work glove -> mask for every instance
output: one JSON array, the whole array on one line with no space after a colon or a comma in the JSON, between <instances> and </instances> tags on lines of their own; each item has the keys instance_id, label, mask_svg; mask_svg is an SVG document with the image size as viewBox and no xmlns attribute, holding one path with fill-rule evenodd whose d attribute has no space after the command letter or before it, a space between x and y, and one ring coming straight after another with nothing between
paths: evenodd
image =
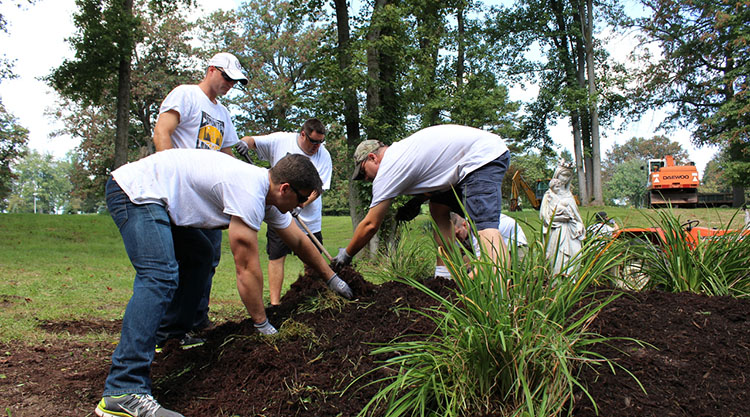
<instances>
[{"instance_id":1,"label":"work glove","mask_svg":"<svg viewBox=\"0 0 750 417\"><path fill-rule=\"evenodd\" d=\"M296 207L290 211L291 215L296 218L298 216L302 209L301 207Z\"/></svg>"},{"instance_id":2,"label":"work glove","mask_svg":"<svg viewBox=\"0 0 750 417\"><path fill-rule=\"evenodd\" d=\"M327 285L329 289L335 292L346 299L350 299L354 296L351 289L346 282L339 278L337 274L333 273L335 274L328 280Z\"/></svg>"},{"instance_id":3,"label":"work glove","mask_svg":"<svg viewBox=\"0 0 750 417\"><path fill-rule=\"evenodd\" d=\"M272 325L270 323L267 318L263 322L259 323L254 323L254 327L262 334L267 335L274 335L278 333L277 329Z\"/></svg>"},{"instance_id":4,"label":"work glove","mask_svg":"<svg viewBox=\"0 0 750 417\"><path fill-rule=\"evenodd\" d=\"M336 266L347 266L351 263L352 259L352 258L347 252L345 248L339 248L339 250L337 256L333 258L332 263Z\"/></svg>"},{"instance_id":5,"label":"work glove","mask_svg":"<svg viewBox=\"0 0 750 417\"><path fill-rule=\"evenodd\" d=\"M235 149L241 157L242 156L246 161L250 161L249 151L249 147L245 141L241 140L239 140L235 146Z\"/></svg>"},{"instance_id":6,"label":"work glove","mask_svg":"<svg viewBox=\"0 0 750 417\"><path fill-rule=\"evenodd\" d=\"M420 214L421 210L421 205L424 203L425 199L422 195L413 197L402 206L398 208L396 213L395 218L398 222L405 222L409 221L413 219Z\"/></svg>"}]
</instances>

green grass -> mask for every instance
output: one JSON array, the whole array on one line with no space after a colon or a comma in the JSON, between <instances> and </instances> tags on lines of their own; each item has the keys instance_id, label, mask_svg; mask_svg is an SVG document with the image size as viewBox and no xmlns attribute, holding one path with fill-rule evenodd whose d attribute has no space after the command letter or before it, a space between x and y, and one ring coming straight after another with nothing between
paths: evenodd
<instances>
[{"instance_id":1,"label":"green grass","mask_svg":"<svg viewBox=\"0 0 750 417\"><path fill-rule=\"evenodd\" d=\"M82 320L89 318L111 320L120 319L131 293L134 272L125 252L119 233L108 215L66 215L0 214L0 295L0 343L13 340L35 343L57 336L39 330L38 324L43 321ZM225 231L222 249L222 259L214 279L211 308L213 317L223 320L246 314L236 290L234 266ZM351 218L344 216L325 216L323 220L324 245L334 256L338 248L346 245L352 236ZM582 209L583 219L590 219L594 213L603 209L623 227L649 226L648 211L618 208L591 207ZM735 211L731 209L681 209L674 212L683 219L699 219L703 226L727 225ZM510 214L518 219L528 238L538 237L539 211L526 210ZM294 256L288 256L286 261L284 291L303 272L303 264ZM409 226L415 239L431 239L431 233L425 231L424 225L429 222L429 215L420 215ZM369 279L377 282L383 279L377 269L378 263L358 262L358 269ZM267 270L265 224L259 234L262 268L265 275ZM741 215L732 221L731 227L741 227ZM399 268L410 269L410 265L401 261ZM434 261L427 254L424 263L430 264Z\"/></svg>"},{"instance_id":2,"label":"green grass","mask_svg":"<svg viewBox=\"0 0 750 417\"><path fill-rule=\"evenodd\" d=\"M92 318L110 320L121 318L132 291L134 271L128 259L118 230L108 215L66 215L0 214L0 285L0 342L21 341L33 344L57 336L40 330L38 325L45 321L83 320ZM219 321L246 314L236 289L234 264L225 230L222 245L222 260L215 275L211 298L211 315ZM347 217L324 217L323 222L324 244L330 253L347 244L352 234L351 220ZM286 261L284 292L303 271L303 265L296 256L288 256ZM267 275L265 223L259 234L260 255L262 270ZM266 287L265 300L269 300Z\"/></svg>"}]
</instances>

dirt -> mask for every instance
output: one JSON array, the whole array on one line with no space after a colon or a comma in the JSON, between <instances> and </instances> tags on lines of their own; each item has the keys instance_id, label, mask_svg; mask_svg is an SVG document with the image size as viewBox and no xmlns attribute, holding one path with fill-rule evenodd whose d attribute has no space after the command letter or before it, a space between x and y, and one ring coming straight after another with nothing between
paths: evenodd
<instances>
[{"instance_id":1,"label":"dirt","mask_svg":"<svg viewBox=\"0 0 750 417\"><path fill-rule=\"evenodd\" d=\"M272 324L297 328L295 335L270 341L257 335L248 319L229 320L206 334L207 344L184 352L172 342L156 357L152 371L155 397L164 405L191 416L354 416L378 389L367 384L383 374L373 374L354 380L376 366L379 359L369 354L374 347L398 336L430 332L434 328L429 319L402 307L422 309L435 305L434 301L417 290L395 282L374 286L349 268L340 275L352 285L357 301L320 312L300 312L315 294L326 291L321 281L308 273L293 284L282 300L282 307L268 312ZM625 339L595 346L593 350L611 358L638 378L646 392L622 368L613 373L606 367L582 368L580 378L597 404L600 416L750 416L750 300L651 291L625 294L608 306L595 321L593 330L607 336L636 338L648 344L641 346ZM114 341L119 330L119 322L89 320L39 323L40 331L72 336L34 347L0 344L0 412L10 416L91 416L102 390L114 344L102 342L83 343L76 337L86 333L111 334ZM574 416L596 416L589 400L579 391L572 406ZM451 282L431 279L425 281L429 287L447 297L451 292Z\"/></svg>"}]
</instances>

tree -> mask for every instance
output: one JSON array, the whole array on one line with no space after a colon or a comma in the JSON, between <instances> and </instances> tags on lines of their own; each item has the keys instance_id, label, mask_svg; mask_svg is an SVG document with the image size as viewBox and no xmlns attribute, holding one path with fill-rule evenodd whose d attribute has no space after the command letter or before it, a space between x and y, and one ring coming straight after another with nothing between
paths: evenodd
<instances>
[{"instance_id":1,"label":"tree","mask_svg":"<svg viewBox=\"0 0 750 417\"><path fill-rule=\"evenodd\" d=\"M731 192L731 186L728 180L724 178L723 171L721 167L722 161L722 155L720 154L715 156L707 163L702 177L700 180L700 191L706 193L710 193Z\"/></svg>"},{"instance_id":2,"label":"tree","mask_svg":"<svg viewBox=\"0 0 750 417\"><path fill-rule=\"evenodd\" d=\"M74 16L74 22L80 31L68 40L76 53L75 59L65 61L47 78L51 85L62 95L83 106L102 106L112 94L116 96L115 113L115 124L113 169L125 164L128 159L131 95L131 63L136 46L143 36L140 19L134 14L134 0L76 0L79 10ZM183 0L179 2L171 2L160 0L150 0L147 5L155 13L168 14L177 10L180 4L192 5L193 0Z\"/></svg>"},{"instance_id":3,"label":"tree","mask_svg":"<svg viewBox=\"0 0 750 417\"><path fill-rule=\"evenodd\" d=\"M17 176L13 181L13 189L9 198L8 207L9 212L43 213L52 214L64 212L70 203L70 193L72 186L68 178L70 167L70 162L55 160L51 154L41 154L36 151L32 150L11 167Z\"/></svg>"},{"instance_id":4,"label":"tree","mask_svg":"<svg viewBox=\"0 0 750 417\"><path fill-rule=\"evenodd\" d=\"M660 50L660 58L656 59L647 49L641 55L643 69L639 75L639 87L634 94L640 105L636 110L664 108L670 113L661 126L666 128L683 127L692 130L692 141L697 145L718 145L726 147L729 158L727 170L735 173L730 176L734 189L736 206L744 202L743 186L750 186L750 69L750 9L744 1L699 0L687 2L676 2L664 0L641 0L645 7L651 11L651 15L636 21L643 34L643 46L655 45Z\"/></svg>"},{"instance_id":5,"label":"tree","mask_svg":"<svg viewBox=\"0 0 750 417\"><path fill-rule=\"evenodd\" d=\"M540 91L535 103L529 105L522 133L536 135L536 140L548 146L548 124L560 117L568 117L572 131L581 200L586 204L592 199L598 204L602 197L599 163L599 126L613 123L613 115L618 112L618 88L622 85L624 77L621 66L611 63L599 40L594 38L594 26L607 20L611 27L622 20L622 8L617 1L598 3L595 11L593 2L574 0L519 0L514 7L496 9L489 29L498 64L510 79L540 83ZM528 51L540 49L538 54Z\"/></svg>"},{"instance_id":6,"label":"tree","mask_svg":"<svg viewBox=\"0 0 750 417\"><path fill-rule=\"evenodd\" d=\"M11 190L12 181L17 177L10 168L12 164L25 155L29 131L20 125L15 117L7 111L0 100L0 210L5 210L7 207L7 198Z\"/></svg>"},{"instance_id":7,"label":"tree","mask_svg":"<svg viewBox=\"0 0 750 417\"><path fill-rule=\"evenodd\" d=\"M191 38L185 35L195 26L186 21L186 8L174 8L171 13L162 13L141 3L136 9L142 37L135 50L132 63L130 112L128 125L127 160L137 159L153 152L152 132L161 102L170 90L180 84L195 81L201 74L193 66L195 50L189 45ZM103 202L104 185L115 162L115 144L112 139L116 135L117 103L110 100L102 100L98 106L83 98L63 94L56 108L50 115L64 121L62 129L56 135L68 135L80 139L76 158L71 159L72 169L71 180L74 184L75 196L82 205L81 210L88 212L96 209Z\"/></svg>"},{"instance_id":8,"label":"tree","mask_svg":"<svg viewBox=\"0 0 750 417\"><path fill-rule=\"evenodd\" d=\"M291 1L284 0L263 0L242 4L237 11L216 12L201 23L204 44L207 56L221 50L232 50L247 71L249 83L242 89L248 93L228 97L239 109L236 125L238 129L257 134L281 130L297 130L307 118L317 116L312 111L315 107L316 98L320 91L320 81L311 71L311 66L318 58L317 50L325 35L324 29L317 24L320 17L320 12L300 12Z\"/></svg>"},{"instance_id":9,"label":"tree","mask_svg":"<svg viewBox=\"0 0 750 417\"><path fill-rule=\"evenodd\" d=\"M616 166L613 173L607 180L605 190L605 199L609 204L622 205L626 205L634 207L642 207L644 203L644 197L646 193L646 176L642 168L645 161L637 158L632 158Z\"/></svg>"}]
</instances>

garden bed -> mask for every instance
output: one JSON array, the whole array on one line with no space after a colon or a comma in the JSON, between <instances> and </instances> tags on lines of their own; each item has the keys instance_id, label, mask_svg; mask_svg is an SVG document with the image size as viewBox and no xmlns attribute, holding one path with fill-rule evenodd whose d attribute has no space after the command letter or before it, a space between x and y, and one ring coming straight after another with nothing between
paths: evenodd
<instances>
[{"instance_id":1,"label":"garden bed","mask_svg":"<svg viewBox=\"0 0 750 417\"><path fill-rule=\"evenodd\" d=\"M295 335L271 341L257 336L249 319L243 318L227 322L207 334L207 344L184 352L171 343L155 359L153 371L155 397L164 405L191 416L355 416L377 389L365 384L384 374L372 374L351 384L359 376L376 367L378 358L368 354L374 347L402 335L430 332L434 327L430 320L401 307L424 309L435 304L433 300L413 288L392 281L375 287L349 269L341 276L351 283L359 299L340 308L313 312L299 312L300 307L311 308L308 298L325 289L321 280L301 277L284 296L282 308L268 312L273 325L296 326ZM606 336L633 337L653 346L642 347L632 342L616 341L609 346L599 345L594 348L636 375L648 394L644 394L634 379L621 369L584 369L580 377L597 403L601 416L745 416L750 399L750 300L651 291L624 295L607 306L593 323L592 330ZM114 343L81 343L81 333L106 333L116 340L119 322L76 321L40 324L40 330L71 336L35 347L0 345L0 410L11 416L68 415L91 415L101 393ZM595 416L589 401L579 392L574 408L574 416ZM427 286L444 295L449 295L452 282L430 279Z\"/></svg>"}]
</instances>

